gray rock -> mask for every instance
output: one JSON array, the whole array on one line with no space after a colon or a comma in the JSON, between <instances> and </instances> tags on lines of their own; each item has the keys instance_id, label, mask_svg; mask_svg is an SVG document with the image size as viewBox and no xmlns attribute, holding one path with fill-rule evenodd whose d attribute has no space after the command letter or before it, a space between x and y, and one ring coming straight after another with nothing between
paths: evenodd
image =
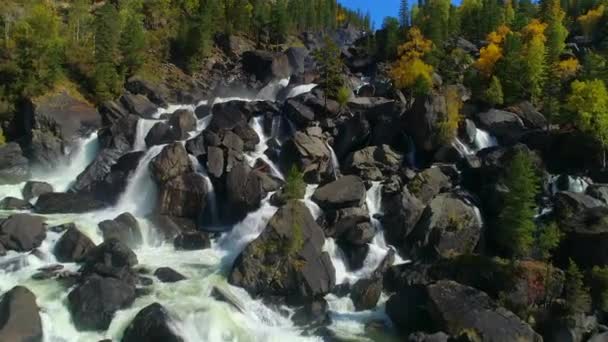
<instances>
[{"instance_id":1,"label":"gray rock","mask_svg":"<svg viewBox=\"0 0 608 342\"><path fill-rule=\"evenodd\" d=\"M83 260L87 253L95 247L95 245L90 238L85 235L76 228L74 227L67 230L56 243L53 252L57 259L57 261L62 263L69 262L79 262Z\"/></svg>"},{"instance_id":2,"label":"gray rock","mask_svg":"<svg viewBox=\"0 0 608 342\"><path fill-rule=\"evenodd\" d=\"M366 195L366 189L362 180L356 176L344 176L335 181L318 188L317 188L312 197L312 200L318 204L323 209L338 209L352 207L360 207L364 204Z\"/></svg>"},{"instance_id":3,"label":"gray rock","mask_svg":"<svg viewBox=\"0 0 608 342\"><path fill-rule=\"evenodd\" d=\"M165 215L192 218L190 219L196 219L205 209L208 191L205 179L202 175L195 173L188 173L176 177L161 185L159 194L158 209L161 215Z\"/></svg>"},{"instance_id":4,"label":"gray rock","mask_svg":"<svg viewBox=\"0 0 608 342\"><path fill-rule=\"evenodd\" d=\"M45 182L27 181L23 189L22 193L24 200L28 201L31 199L38 197L43 194L53 192L53 186Z\"/></svg>"},{"instance_id":5,"label":"gray rock","mask_svg":"<svg viewBox=\"0 0 608 342\"><path fill-rule=\"evenodd\" d=\"M26 201L18 198L12 197L6 197L1 200L0 201L0 210L29 210L33 209L33 205Z\"/></svg>"},{"instance_id":6,"label":"gray rock","mask_svg":"<svg viewBox=\"0 0 608 342\"><path fill-rule=\"evenodd\" d=\"M0 147L0 184L17 184L27 180L30 176L29 160L24 157L20 146L16 143L8 143Z\"/></svg>"},{"instance_id":7,"label":"gray rock","mask_svg":"<svg viewBox=\"0 0 608 342\"><path fill-rule=\"evenodd\" d=\"M157 122L149 131L145 138L146 146L151 147L156 145L160 145L167 144L180 140L181 136L178 130L164 122Z\"/></svg>"},{"instance_id":8,"label":"gray rock","mask_svg":"<svg viewBox=\"0 0 608 342\"><path fill-rule=\"evenodd\" d=\"M39 312L40 310L37 304L35 295L29 290L22 286L16 286L9 291L4 293L0 301L0 317L3 317L0 321L0 341L29 342L39 342L43 341L43 335L41 319Z\"/></svg>"},{"instance_id":9,"label":"gray rock","mask_svg":"<svg viewBox=\"0 0 608 342\"><path fill-rule=\"evenodd\" d=\"M115 218L114 220L106 220L99 223L99 227L103 235L104 241L115 239L120 241L131 248L137 248L143 241L141 230L137 219L129 213L123 213Z\"/></svg>"},{"instance_id":10,"label":"gray rock","mask_svg":"<svg viewBox=\"0 0 608 342\"><path fill-rule=\"evenodd\" d=\"M162 267L155 270L154 274L161 282L166 283L172 283L187 279L187 278L178 272L168 267Z\"/></svg>"},{"instance_id":11,"label":"gray rock","mask_svg":"<svg viewBox=\"0 0 608 342\"><path fill-rule=\"evenodd\" d=\"M43 214L70 213L83 213L102 209L106 207L106 204L95 199L91 196L86 194L72 193L48 193L40 195L35 205L35 212Z\"/></svg>"},{"instance_id":12,"label":"gray rock","mask_svg":"<svg viewBox=\"0 0 608 342\"><path fill-rule=\"evenodd\" d=\"M313 183L319 183L324 180L328 180L333 179L333 168L331 164L331 154L319 131L310 130L306 132L297 131L294 136L283 145L280 154L281 167L285 173L289 171L293 165L297 166L303 174L306 182Z\"/></svg>"},{"instance_id":13,"label":"gray rock","mask_svg":"<svg viewBox=\"0 0 608 342\"><path fill-rule=\"evenodd\" d=\"M139 342L143 341L150 342L181 342L184 340L172 329L170 322L170 317L165 308L161 305L157 303L153 303L138 312L138 313L126 329L123 335L122 342Z\"/></svg>"},{"instance_id":14,"label":"gray rock","mask_svg":"<svg viewBox=\"0 0 608 342\"><path fill-rule=\"evenodd\" d=\"M159 184L165 183L171 179L176 177L193 171L193 166L192 166L186 150L181 143L174 143L164 147L160 154L153 159L152 160L149 165L150 170L155 181Z\"/></svg>"},{"instance_id":15,"label":"gray rock","mask_svg":"<svg viewBox=\"0 0 608 342\"><path fill-rule=\"evenodd\" d=\"M180 141L189 137L188 133L192 131L196 130L197 121L194 115L195 114L188 110L179 110L174 112L169 121L169 123L176 131Z\"/></svg>"},{"instance_id":16,"label":"gray rock","mask_svg":"<svg viewBox=\"0 0 608 342\"><path fill-rule=\"evenodd\" d=\"M121 104L132 113L137 115L143 118L153 119L153 115L157 110L157 106L150 101L146 96L128 93L120 97Z\"/></svg>"},{"instance_id":17,"label":"gray rock","mask_svg":"<svg viewBox=\"0 0 608 342\"><path fill-rule=\"evenodd\" d=\"M488 130L490 134L495 136L503 141L512 143L518 141L525 131L525 126L521 118L514 113L495 109L483 113L479 113L477 117L482 127Z\"/></svg>"},{"instance_id":18,"label":"gray rock","mask_svg":"<svg viewBox=\"0 0 608 342\"><path fill-rule=\"evenodd\" d=\"M349 155L345 161L345 172L349 172L358 175L365 180L378 181L382 180L388 175L396 173L400 168L403 160L403 156L397 153L388 145L384 145L380 146L371 146L357 151Z\"/></svg>"},{"instance_id":19,"label":"gray rock","mask_svg":"<svg viewBox=\"0 0 608 342\"><path fill-rule=\"evenodd\" d=\"M4 220L0 221L0 244L9 250L13 250L19 252L25 252L30 251L40 246L42 242L46 237L46 231L41 217L34 216L26 214L15 214Z\"/></svg>"}]
</instances>

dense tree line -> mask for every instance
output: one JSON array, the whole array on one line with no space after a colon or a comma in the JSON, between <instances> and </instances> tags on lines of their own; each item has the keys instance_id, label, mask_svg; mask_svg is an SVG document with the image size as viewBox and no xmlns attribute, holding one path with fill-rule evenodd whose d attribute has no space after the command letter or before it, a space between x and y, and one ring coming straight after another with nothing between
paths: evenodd
<instances>
[{"instance_id":1,"label":"dense tree line","mask_svg":"<svg viewBox=\"0 0 608 342\"><path fill-rule=\"evenodd\" d=\"M101 2L89 0L74 0L66 2L35 0L5 0L0 3L0 119L5 120L12 115L20 99L42 94L59 83L76 84L87 93L92 100L101 101L114 97L121 91L124 80L131 75L146 74L153 78L160 63L170 61L194 72L212 51L215 36L219 33L245 35L260 44L276 46L285 43L289 36L306 30L321 31L333 29L347 22L366 29L370 28L370 18L360 13L347 10L334 0L184 0L120 0Z\"/></svg>"}]
</instances>

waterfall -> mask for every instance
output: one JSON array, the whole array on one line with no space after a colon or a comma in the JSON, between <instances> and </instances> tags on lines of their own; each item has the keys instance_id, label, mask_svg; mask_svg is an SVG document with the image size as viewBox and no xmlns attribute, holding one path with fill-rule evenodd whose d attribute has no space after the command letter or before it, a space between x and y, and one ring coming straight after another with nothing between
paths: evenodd
<instances>
[{"instance_id":1,"label":"waterfall","mask_svg":"<svg viewBox=\"0 0 608 342\"><path fill-rule=\"evenodd\" d=\"M155 124L160 121L155 120L151 120L140 118L137 123L136 130L136 135L133 150L136 151L146 151L147 147L145 139L149 132Z\"/></svg>"},{"instance_id":2,"label":"waterfall","mask_svg":"<svg viewBox=\"0 0 608 342\"><path fill-rule=\"evenodd\" d=\"M494 137L486 131L482 130L483 129L476 128L476 133L474 143L476 147L477 151L487 148L498 146L498 143L495 137Z\"/></svg>"},{"instance_id":3,"label":"waterfall","mask_svg":"<svg viewBox=\"0 0 608 342\"><path fill-rule=\"evenodd\" d=\"M330 152L331 157L332 169L334 177L337 178L340 174L340 165L337 157L334 150L331 146L330 144L326 143L326 145Z\"/></svg>"},{"instance_id":4,"label":"waterfall","mask_svg":"<svg viewBox=\"0 0 608 342\"><path fill-rule=\"evenodd\" d=\"M210 215L209 216L211 219L211 227L219 222L219 216L217 208L217 202L215 190L212 182L208 175L207 170L200 163L196 157L189 155L189 157L193 165L196 172L204 177L205 183L208 191L206 201L206 209Z\"/></svg>"},{"instance_id":5,"label":"waterfall","mask_svg":"<svg viewBox=\"0 0 608 342\"><path fill-rule=\"evenodd\" d=\"M458 138L455 138L452 144L454 148L463 155L474 155L475 153L475 151L473 150L465 144Z\"/></svg>"},{"instance_id":6,"label":"waterfall","mask_svg":"<svg viewBox=\"0 0 608 342\"><path fill-rule=\"evenodd\" d=\"M567 175L550 175L549 177L550 193L554 194L560 191L567 191L577 193L583 193L588 189L589 184L584 178L580 177L573 176ZM567 184L563 184L564 176Z\"/></svg>"},{"instance_id":7,"label":"waterfall","mask_svg":"<svg viewBox=\"0 0 608 342\"><path fill-rule=\"evenodd\" d=\"M317 85L318 84L310 83L312 84L307 84L299 85L291 89L286 97L287 99L291 98L296 97L302 94L307 93L313 90Z\"/></svg>"},{"instance_id":8,"label":"waterfall","mask_svg":"<svg viewBox=\"0 0 608 342\"><path fill-rule=\"evenodd\" d=\"M278 95L281 90L288 86L290 78L285 78L283 79L277 80L269 82L265 87L260 90L256 96L256 99L272 101L276 101Z\"/></svg>"},{"instance_id":9,"label":"waterfall","mask_svg":"<svg viewBox=\"0 0 608 342\"><path fill-rule=\"evenodd\" d=\"M253 118L250 122L251 128L255 131L258 136L260 140L256 147L254 152L246 155L248 161L250 166L253 167L258 159L260 159L266 163L270 167L272 175L284 181L284 177L278 166L268 157L265 153L268 147L267 142L270 138L266 137L263 130L262 123L263 117L259 116Z\"/></svg>"}]
</instances>

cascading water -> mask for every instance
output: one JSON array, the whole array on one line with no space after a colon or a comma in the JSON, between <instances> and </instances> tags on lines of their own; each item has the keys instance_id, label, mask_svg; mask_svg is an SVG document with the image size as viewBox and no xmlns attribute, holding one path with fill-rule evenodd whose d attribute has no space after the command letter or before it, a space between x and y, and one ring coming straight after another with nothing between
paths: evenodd
<instances>
[{"instance_id":1,"label":"cascading water","mask_svg":"<svg viewBox=\"0 0 608 342\"><path fill-rule=\"evenodd\" d=\"M246 156L251 167L253 167L258 159L260 159L268 165L271 169L272 175L284 181L284 177L278 166L264 153L268 147L267 142L270 138L266 137L263 130L262 123L263 117L259 116L260 117L255 117L250 121L250 125L259 137L260 141L257 145L254 152L247 155Z\"/></svg>"},{"instance_id":2,"label":"cascading water","mask_svg":"<svg viewBox=\"0 0 608 342\"><path fill-rule=\"evenodd\" d=\"M483 129L476 128L476 132L475 139L474 143L477 150L478 151L487 148L498 146L498 143L495 137L494 137L486 131L482 130Z\"/></svg>"},{"instance_id":3,"label":"cascading water","mask_svg":"<svg viewBox=\"0 0 608 342\"><path fill-rule=\"evenodd\" d=\"M284 78L284 79L273 81L260 90L256 96L256 99L274 101L276 101L278 95L281 90L288 86L290 78Z\"/></svg>"},{"instance_id":4,"label":"cascading water","mask_svg":"<svg viewBox=\"0 0 608 342\"><path fill-rule=\"evenodd\" d=\"M160 121L155 120L151 120L140 118L137 123L135 140L133 148L134 151L145 151L147 147L146 144L145 139L149 132L155 124Z\"/></svg>"},{"instance_id":5,"label":"cascading water","mask_svg":"<svg viewBox=\"0 0 608 342\"><path fill-rule=\"evenodd\" d=\"M307 84L299 85L291 89L286 97L287 99L291 98L296 97L303 94L308 93L314 89L317 85L318 84L310 83L312 84Z\"/></svg>"},{"instance_id":6,"label":"cascading water","mask_svg":"<svg viewBox=\"0 0 608 342\"><path fill-rule=\"evenodd\" d=\"M198 159L191 155L189 155L191 161L193 165L196 172L204 177L206 186L208 190L206 201L206 210L208 210L209 216L211 220L210 225L212 226L219 223L219 216L217 208L217 200L215 190L212 182L208 175L207 170L199 163Z\"/></svg>"},{"instance_id":7,"label":"cascading water","mask_svg":"<svg viewBox=\"0 0 608 342\"><path fill-rule=\"evenodd\" d=\"M331 145L327 144L326 145L330 152L331 157L332 169L334 177L337 178L340 174L340 166L339 161L335 152Z\"/></svg>"}]
</instances>

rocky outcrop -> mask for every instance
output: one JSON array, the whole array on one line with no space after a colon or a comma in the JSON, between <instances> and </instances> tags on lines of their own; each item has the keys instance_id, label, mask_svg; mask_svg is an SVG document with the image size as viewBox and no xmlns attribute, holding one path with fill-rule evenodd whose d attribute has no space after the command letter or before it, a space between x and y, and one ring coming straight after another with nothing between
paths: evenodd
<instances>
[{"instance_id":1,"label":"rocky outcrop","mask_svg":"<svg viewBox=\"0 0 608 342\"><path fill-rule=\"evenodd\" d=\"M43 224L43 218L26 214L14 214L8 218L0 221L0 245L4 246L5 249L20 252L25 252L30 251L40 246L42 242L46 237L46 230Z\"/></svg>"},{"instance_id":2,"label":"rocky outcrop","mask_svg":"<svg viewBox=\"0 0 608 342\"><path fill-rule=\"evenodd\" d=\"M157 106L150 101L146 96L137 94L125 93L120 99L121 104L130 112L140 117L148 119L152 119L157 110Z\"/></svg>"},{"instance_id":3,"label":"rocky outcrop","mask_svg":"<svg viewBox=\"0 0 608 342\"><path fill-rule=\"evenodd\" d=\"M373 146L364 148L349 155L345 161L345 168L344 172L348 172L359 175L362 178L366 180L378 181L382 180L385 176L393 174L397 172L401 166L403 160L403 156L397 153L388 145L382 145L380 146Z\"/></svg>"},{"instance_id":4,"label":"rocky outcrop","mask_svg":"<svg viewBox=\"0 0 608 342\"><path fill-rule=\"evenodd\" d=\"M390 250L369 278L363 278L358 280L353 286L350 296L357 311L366 310L370 310L376 307L382 293L383 287L383 277L385 273L395 260L395 254L393 250Z\"/></svg>"},{"instance_id":5,"label":"rocky outcrop","mask_svg":"<svg viewBox=\"0 0 608 342\"><path fill-rule=\"evenodd\" d=\"M291 74L291 70L289 61L286 55L279 53L275 53L264 51L256 50L254 51L248 51L242 54L242 60L243 70L247 73L254 75L258 80L265 83L274 79L281 79L289 77Z\"/></svg>"},{"instance_id":6,"label":"rocky outcrop","mask_svg":"<svg viewBox=\"0 0 608 342\"><path fill-rule=\"evenodd\" d=\"M23 199L27 201L32 200L30 199L36 198L43 194L53 192L53 186L45 182L27 181L22 190Z\"/></svg>"},{"instance_id":7,"label":"rocky outcrop","mask_svg":"<svg viewBox=\"0 0 608 342\"><path fill-rule=\"evenodd\" d=\"M447 114L447 109L445 97L439 94L430 94L432 95L417 97L412 105L411 109L403 116L403 125L406 132L412 138L417 149L424 152L429 152L433 151L439 147L435 134L439 131L438 126L441 121Z\"/></svg>"},{"instance_id":8,"label":"rocky outcrop","mask_svg":"<svg viewBox=\"0 0 608 342\"><path fill-rule=\"evenodd\" d=\"M338 134L334 141L334 148L337 158L341 160L351 153L363 147L370 137L372 128L370 123L363 114L359 114L348 119L338 126Z\"/></svg>"},{"instance_id":9,"label":"rocky outcrop","mask_svg":"<svg viewBox=\"0 0 608 342\"><path fill-rule=\"evenodd\" d=\"M316 128L308 128L305 132L297 131L294 136L283 145L280 155L281 162L281 166L285 174L295 164L303 174L306 182L311 183L319 183L333 178L333 168L331 162L331 154L324 140L320 129Z\"/></svg>"},{"instance_id":10,"label":"rocky outcrop","mask_svg":"<svg viewBox=\"0 0 608 342\"><path fill-rule=\"evenodd\" d=\"M28 289L22 286L17 286L2 295L0 302L0 339L1 341L28 342L39 342L43 341L43 333L41 320L39 312L40 310L37 304L35 295Z\"/></svg>"},{"instance_id":11,"label":"rocky outcrop","mask_svg":"<svg viewBox=\"0 0 608 342\"><path fill-rule=\"evenodd\" d=\"M478 113L477 118L483 128L489 131L489 133L507 143L512 143L518 141L525 131L525 127L521 118L514 113L495 109L479 114Z\"/></svg>"},{"instance_id":12,"label":"rocky outcrop","mask_svg":"<svg viewBox=\"0 0 608 342\"><path fill-rule=\"evenodd\" d=\"M150 171L155 181L161 185L174 178L185 173L193 171L193 169L187 151L181 143L174 143L163 148L159 155L152 160L149 165Z\"/></svg>"},{"instance_id":13,"label":"rocky outcrop","mask_svg":"<svg viewBox=\"0 0 608 342\"><path fill-rule=\"evenodd\" d=\"M91 196L87 194L71 193L46 193L39 197L35 205L35 211L42 214L73 213L84 213L105 208L106 204L95 199Z\"/></svg>"},{"instance_id":14,"label":"rocky outcrop","mask_svg":"<svg viewBox=\"0 0 608 342\"><path fill-rule=\"evenodd\" d=\"M224 204L220 209L220 216L224 222L233 223L240 221L250 212L258 208L265 195L260 178L245 162L239 162L225 175L224 192L222 196L224 200Z\"/></svg>"},{"instance_id":15,"label":"rocky outcrop","mask_svg":"<svg viewBox=\"0 0 608 342\"><path fill-rule=\"evenodd\" d=\"M160 214L174 216L196 219L205 209L208 190L204 177L196 173L187 173L171 179L160 186L159 201L158 205Z\"/></svg>"},{"instance_id":16,"label":"rocky outcrop","mask_svg":"<svg viewBox=\"0 0 608 342\"><path fill-rule=\"evenodd\" d=\"M145 138L146 145L148 148L152 146L168 144L180 139L181 135L175 128L163 122L158 122L152 127L148 133Z\"/></svg>"},{"instance_id":17,"label":"rocky outcrop","mask_svg":"<svg viewBox=\"0 0 608 342\"><path fill-rule=\"evenodd\" d=\"M143 241L141 230L137 219L129 213L123 213L115 218L114 220L106 220L99 223L99 227L102 233L105 242L106 241L113 239L119 240L131 248L137 248Z\"/></svg>"},{"instance_id":18,"label":"rocky outcrop","mask_svg":"<svg viewBox=\"0 0 608 342\"><path fill-rule=\"evenodd\" d=\"M157 303L153 303L139 311L133 320L125 330L123 334L122 342L138 342L142 341L153 342L181 342L184 340L170 327L170 317L165 308L161 305Z\"/></svg>"},{"instance_id":19,"label":"rocky outcrop","mask_svg":"<svg viewBox=\"0 0 608 342\"><path fill-rule=\"evenodd\" d=\"M70 292L68 296L68 309L70 310L75 326L80 330L106 330L109 326L116 312L129 306L136 299L135 286L116 278L104 277L94 275L87 278L83 283L79 285Z\"/></svg>"},{"instance_id":20,"label":"rocky outcrop","mask_svg":"<svg viewBox=\"0 0 608 342\"><path fill-rule=\"evenodd\" d=\"M452 184L451 178L438 167L432 167L417 174L407 185L409 192L415 196L424 204L428 204L434 197L440 193L448 190L451 188Z\"/></svg>"},{"instance_id":21,"label":"rocky outcrop","mask_svg":"<svg viewBox=\"0 0 608 342\"><path fill-rule=\"evenodd\" d=\"M454 194L445 193L437 196L431 201L424 211L419 221L407 239L407 244L411 252L418 251L425 255L447 258L473 252L481 236L482 224L481 219L475 207L469 204L463 199Z\"/></svg>"},{"instance_id":22,"label":"rocky outcrop","mask_svg":"<svg viewBox=\"0 0 608 342\"><path fill-rule=\"evenodd\" d=\"M138 264L138 260L136 254L126 245L120 241L115 239L111 239L102 243L89 251L84 258L84 264L81 270L83 278L93 275L106 276L113 277L131 283L134 275L130 272L130 268Z\"/></svg>"},{"instance_id":23,"label":"rocky outcrop","mask_svg":"<svg viewBox=\"0 0 608 342\"><path fill-rule=\"evenodd\" d=\"M288 118L299 128L304 128L308 126L312 122L315 120L315 113L308 107L302 103L294 99L290 99L286 101L283 109Z\"/></svg>"},{"instance_id":24,"label":"rocky outcrop","mask_svg":"<svg viewBox=\"0 0 608 342\"><path fill-rule=\"evenodd\" d=\"M175 237L174 242L174 247L178 250L200 250L210 248L211 244L210 239L208 234L202 232L196 231L190 231L188 232L184 232Z\"/></svg>"},{"instance_id":25,"label":"rocky outcrop","mask_svg":"<svg viewBox=\"0 0 608 342\"><path fill-rule=\"evenodd\" d=\"M383 192L382 201L382 206L384 213L381 219L383 225L386 241L390 244L399 248L404 247L406 239L415 227L421 216L425 208L424 203L420 201L417 197L411 194L407 187L403 187L400 191L391 191L386 188Z\"/></svg>"},{"instance_id":26,"label":"rocky outcrop","mask_svg":"<svg viewBox=\"0 0 608 342\"><path fill-rule=\"evenodd\" d=\"M29 202L18 198L12 197L4 197L0 202L0 210L31 210L33 207Z\"/></svg>"},{"instance_id":27,"label":"rocky outcrop","mask_svg":"<svg viewBox=\"0 0 608 342\"><path fill-rule=\"evenodd\" d=\"M128 115L118 120L110 126L102 129L98 132L99 145L101 149L114 149L120 151L121 153L125 153L131 150L134 145L137 131L137 124L140 119L137 115Z\"/></svg>"},{"instance_id":28,"label":"rocky outcrop","mask_svg":"<svg viewBox=\"0 0 608 342\"><path fill-rule=\"evenodd\" d=\"M287 297L292 301L308 301L313 298L319 298L330 292L335 284L335 271L327 253L323 251L324 237L323 232L314 220L306 206L298 201L291 201L278 210L260 236L248 245L235 261L229 276L230 283L244 288L254 296L262 295Z\"/></svg>"},{"instance_id":29,"label":"rocky outcrop","mask_svg":"<svg viewBox=\"0 0 608 342\"><path fill-rule=\"evenodd\" d=\"M83 260L87 253L95 247L95 245L90 238L85 235L76 228L72 227L65 232L57 242L54 248L53 252L58 261L63 263L68 262L79 262Z\"/></svg>"},{"instance_id":30,"label":"rocky outcrop","mask_svg":"<svg viewBox=\"0 0 608 342\"><path fill-rule=\"evenodd\" d=\"M164 107L168 106L169 101L171 96L170 91L164 84L156 84L137 76L132 76L134 77L129 78L125 86L128 91L134 94L143 95L147 97L150 101L159 106Z\"/></svg>"},{"instance_id":31,"label":"rocky outcrop","mask_svg":"<svg viewBox=\"0 0 608 342\"><path fill-rule=\"evenodd\" d=\"M333 182L317 188L312 197L312 200L318 204L323 209L338 209L352 207L361 207L365 201L366 192L365 185L359 177L355 176L344 176Z\"/></svg>"},{"instance_id":32,"label":"rocky outcrop","mask_svg":"<svg viewBox=\"0 0 608 342\"><path fill-rule=\"evenodd\" d=\"M174 128L177 133L179 140L183 140L188 138L188 133L192 131L196 130L196 119L194 115L195 114L188 110L179 110L174 112L169 120L169 124Z\"/></svg>"},{"instance_id":33,"label":"rocky outcrop","mask_svg":"<svg viewBox=\"0 0 608 342\"><path fill-rule=\"evenodd\" d=\"M451 281L440 281L431 285L407 287L389 299L386 309L389 316L395 325L405 334L415 331L444 331L453 335L458 335L465 330L470 331L478 336L483 336L483 340L500 342L515 341L541 342L542 338L528 325L522 321L513 313L497 305L484 293L473 288Z\"/></svg>"},{"instance_id":34,"label":"rocky outcrop","mask_svg":"<svg viewBox=\"0 0 608 342\"><path fill-rule=\"evenodd\" d=\"M514 113L518 115L522 120L524 124L527 128L534 129L545 129L548 125L548 121L543 114L538 111L529 101L524 101L508 108L509 111Z\"/></svg>"},{"instance_id":35,"label":"rocky outcrop","mask_svg":"<svg viewBox=\"0 0 608 342\"><path fill-rule=\"evenodd\" d=\"M24 157L20 146L16 143L8 143L0 147L0 184L16 184L27 180L30 176L29 160Z\"/></svg>"}]
</instances>

